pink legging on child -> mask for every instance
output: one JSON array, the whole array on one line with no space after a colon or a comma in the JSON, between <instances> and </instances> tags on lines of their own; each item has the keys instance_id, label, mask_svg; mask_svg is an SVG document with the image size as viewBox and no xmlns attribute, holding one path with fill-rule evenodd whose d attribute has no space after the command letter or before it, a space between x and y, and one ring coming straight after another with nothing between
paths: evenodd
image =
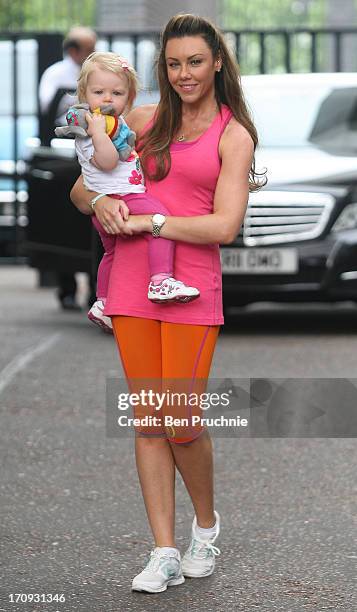
<instances>
[{"instance_id":1,"label":"pink legging on child","mask_svg":"<svg viewBox=\"0 0 357 612\"><path fill-rule=\"evenodd\" d=\"M148 243L148 251L150 276L166 272L169 276L173 276L174 241L162 238L154 238L150 233L145 233ZM114 255L116 236L107 233L94 214L92 221L100 236L105 252L98 268L97 279L97 299L106 298L108 289L110 273L113 261ZM149 214L160 213L168 216L168 211L160 201L146 193L139 193L123 195L111 194L110 197L123 200L127 205L131 214Z\"/></svg>"}]
</instances>

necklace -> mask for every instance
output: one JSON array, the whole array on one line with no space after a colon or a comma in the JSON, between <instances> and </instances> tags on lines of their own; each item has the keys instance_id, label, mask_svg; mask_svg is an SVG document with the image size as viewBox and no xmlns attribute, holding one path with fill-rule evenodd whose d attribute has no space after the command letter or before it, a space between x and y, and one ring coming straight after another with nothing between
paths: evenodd
<instances>
[{"instance_id":1,"label":"necklace","mask_svg":"<svg viewBox=\"0 0 357 612\"><path fill-rule=\"evenodd\" d=\"M187 141L187 134L183 133L181 133L179 137L176 138L176 141L179 142ZM213 112L213 113L208 120L208 122L210 125L215 116L218 111L218 107L217 104ZM189 134L194 133L198 131L197 127L193 126L193 127L190 126Z\"/></svg>"}]
</instances>

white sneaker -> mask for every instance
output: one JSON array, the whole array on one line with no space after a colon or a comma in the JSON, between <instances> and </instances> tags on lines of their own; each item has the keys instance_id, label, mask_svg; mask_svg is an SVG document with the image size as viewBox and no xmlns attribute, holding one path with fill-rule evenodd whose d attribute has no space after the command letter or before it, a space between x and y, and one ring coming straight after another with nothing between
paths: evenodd
<instances>
[{"instance_id":1,"label":"white sneaker","mask_svg":"<svg viewBox=\"0 0 357 612\"><path fill-rule=\"evenodd\" d=\"M220 529L220 517L217 511L214 512L216 519L216 531L214 537L207 541L201 540L196 530L197 526L197 520L195 515L192 526L192 538L189 547L185 553L182 560L182 572L184 576L194 578L209 576L213 573L215 566L215 557L220 554L220 550L213 543L219 535Z\"/></svg>"},{"instance_id":2,"label":"white sneaker","mask_svg":"<svg viewBox=\"0 0 357 612\"><path fill-rule=\"evenodd\" d=\"M102 300L97 300L92 306L87 315L89 320L95 324L101 327L105 332L109 333L113 333L111 318L103 314L104 308L105 306Z\"/></svg>"},{"instance_id":3,"label":"white sneaker","mask_svg":"<svg viewBox=\"0 0 357 612\"><path fill-rule=\"evenodd\" d=\"M198 288L186 286L183 282L171 277L163 280L160 284L156 285L154 283L150 282L148 290L148 299L156 303L163 303L173 301L187 303L199 297L200 293Z\"/></svg>"},{"instance_id":4,"label":"white sneaker","mask_svg":"<svg viewBox=\"0 0 357 612\"><path fill-rule=\"evenodd\" d=\"M165 591L168 586L180 585L186 581L182 574L181 567L181 558L178 549L176 554L165 551L160 547L156 547L150 554L150 559L144 570L133 579L132 586L132 590L139 591L144 591L152 593L157 593Z\"/></svg>"}]
</instances>

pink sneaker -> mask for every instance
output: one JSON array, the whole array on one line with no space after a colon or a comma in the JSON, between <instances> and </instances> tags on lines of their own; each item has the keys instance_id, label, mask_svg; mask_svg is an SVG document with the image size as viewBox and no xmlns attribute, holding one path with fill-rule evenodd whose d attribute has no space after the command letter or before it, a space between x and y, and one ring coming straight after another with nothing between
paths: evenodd
<instances>
[{"instance_id":1,"label":"pink sneaker","mask_svg":"<svg viewBox=\"0 0 357 612\"><path fill-rule=\"evenodd\" d=\"M92 306L87 315L89 320L100 327L107 333L113 334L113 330L112 325L111 318L103 314L104 308L105 306L102 300L97 300Z\"/></svg>"},{"instance_id":2,"label":"pink sneaker","mask_svg":"<svg viewBox=\"0 0 357 612\"><path fill-rule=\"evenodd\" d=\"M186 286L183 282L171 277L165 279L159 284L155 285L154 283L150 282L148 290L148 299L153 302L158 303L165 303L173 301L176 302L182 302L187 303L199 297L200 293L198 288Z\"/></svg>"}]
</instances>

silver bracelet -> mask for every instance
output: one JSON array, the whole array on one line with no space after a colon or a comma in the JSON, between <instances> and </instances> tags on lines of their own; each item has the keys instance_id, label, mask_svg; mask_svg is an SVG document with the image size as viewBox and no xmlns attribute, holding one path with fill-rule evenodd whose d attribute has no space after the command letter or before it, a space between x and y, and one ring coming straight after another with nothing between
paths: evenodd
<instances>
[{"instance_id":1,"label":"silver bracelet","mask_svg":"<svg viewBox=\"0 0 357 612\"><path fill-rule=\"evenodd\" d=\"M107 195L108 194L106 194L101 193L97 195L90 201L90 205L92 209L93 210L94 210L96 202L101 198Z\"/></svg>"}]
</instances>

